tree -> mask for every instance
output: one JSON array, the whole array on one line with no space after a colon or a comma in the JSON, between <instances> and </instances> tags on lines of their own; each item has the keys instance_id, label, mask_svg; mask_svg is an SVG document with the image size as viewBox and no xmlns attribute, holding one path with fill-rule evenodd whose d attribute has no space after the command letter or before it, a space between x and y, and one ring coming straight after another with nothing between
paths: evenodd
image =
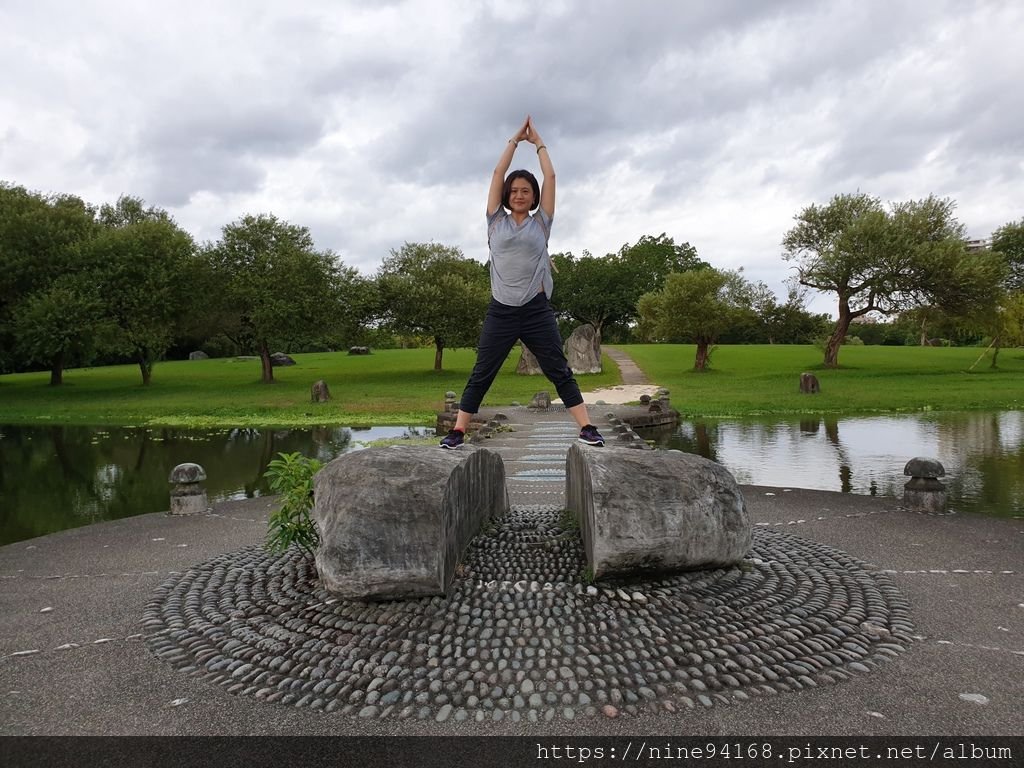
<instances>
[{"instance_id":1,"label":"tree","mask_svg":"<svg viewBox=\"0 0 1024 768\"><path fill-rule=\"evenodd\" d=\"M94 281L85 278L85 273L79 272L58 277L46 286L33 292L23 301L19 302L16 317L13 322L13 330L18 340L18 349L24 361L46 364L50 369L50 386L60 386L63 382L63 370L70 364L88 359L95 350L105 319L103 303Z\"/></svg>"},{"instance_id":2,"label":"tree","mask_svg":"<svg viewBox=\"0 0 1024 768\"><path fill-rule=\"evenodd\" d=\"M421 334L431 337L435 347L434 370L442 370L443 351L447 347L467 347L476 345L490 298L488 274L484 266L463 256L459 249L435 243L405 243L401 249L391 251L378 270L377 285L383 320L393 332Z\"/></svg>"},{"instance_id":3,"label":"tree","mask_svg":"<svg viewBox=\"0 0 1024 768\"><path fill-rule=\"evenodd\" d=\"M569 318L578 324L592 324L596 330L599 338L603 336L608 325L613 323L626 324L636 315L636 301L640 294L634 294L634 290L623 271L622 266L612 255L599 258L584 252L583 256L577 258L570 252L553 255L555 287L551 302L556 313L564 318Z\"/></svg>"},{"instance_id":4,"label":"tree","mask_svg":"<svg viewBox=\"0 0 1024 768\"><path fill-rule=\"evenodd\" d=\"M553 255L557 278L551 304L559 315L571 318L578 323L593 325L601 338L609 326L626 329L637 320L637 301L643 294L659 290L668 274L706 267L706 263L699 259L695 249L687 243L677 245L672 238L663 233L657 237L643 236L634 245L624 244L617 253L598 258L586 252L578 258L569 253Z\"/></svg>"},{"instance_id":5,"label":"tree","mask_svg":"<svg viewBox=\"0 0 1024 768\"><path fill-rule=\"evenodd\" d=\"M751 294L750 286L738 272L709 268L668 275L661 291L644 294L639 301L641 333L651 340L694 343L697 347L693 369L704 371L709 361L711 347L730 326L752 311L750 302Z\"/></svg>"},{"instance_id":6,"label":"tree","mask_svg":"<svg viewBox=\"0 0 1024 768\"><path fill-rule=\"evenodd\" d=\"M1004 290L1001 300L997 305L988 305L978 308L993 338L991 345L994 349L991 367L996 368L1000 347L1005 344L1021 344L1024 316L1024 218L1019 222L1011 222L993 232L991 252L1000 262L1002 269L1002 286Z\"/></svg>"},{"instance_id":7,"label":"tree","mask_svg":"<svg viewBox=\"0 0 1024 768\"><path fill-rule=\"evenodd\" d=\"M785 260L797 261L797 278L801 285L838 295L838 319L826 346L824 364L831 367L838 366L838 352L853 319L873 311L888 315L930 302L955 312L966 306L991 301L997 290L988 262L967 258L963 227L953 216L954 202L929 196L923 200L892 204L887 212L876 198L859 193L835 196L827 206L810 205L794 217L798 224L784 235Z\"/></svg>"},{"instance_id":8,"label":"tree","mask_svg":"<svg viewBox=\"0 0 1024 768\"><path fill-rule=\"evenodd\" d=\"M263 383L273 383L273 370L270 355L271 345L310 334L310 329L330 317L337 307L337 282L340 268L335 256L329 252L316 251L308 229L281 221L271 214L248 215L223 228L221 241L203 252L210 261L216 293L209 299L216 302L226 325L226 332L253 344L260 356Z\"/></svg>"},{"instance_id":9,"label":"tree","mask_svg":"<svg viewBox=\"0 0 1024 768\"><path fill-rule=\"evenodd\" d=\"M90 242L91 260L96 264L107 315L119 331L114 347L131 354L139 366L143 385L150 383L154 361L163 356L195 297L190 282L193 270L195 249L191 236L177 226L166 212L155 208L143 209L142 200L122 196L115 207L104 205L99 216L104 225L103 231Z\"/></svg>"},{"instance_id":10,"label":"tree","mask_svg":"<svg viewBox=\"0 0 1024 768\"><path fill-rule=\"evenodd\" d=\"M1011 222L1004 225L995 231L992 236L992 250L1001 254L1006 260L1009 271L1006 282L1007 289L1012 292L1024 291L1024 217L1018 222Z\"/></svg>"},{"instance_id":11,"label":"tree","mask_svg":"<svg viewBox=\"0 0 1024 768\"><path fill-rule=\"evenodd\" d=\"M72 353L88 349L87 339L97 318L84 310L95 307L87 298L92 282L89 267L82 259L82 247L97 231L93 209L79 198L69 195L47 196L0 182L0 370L17 370L32 362L43 362L51 368L51 384L61 384L64 364ZM40 320L42 325L29 329L26 312ZM57 335L45 343L41 336L47 327Z\"/></svg>"},{"instance_id":12,"label":"tree","mask_svg":"<svg viewBox=\"0 0 1024 768\"><path fill-rule=\"evenodd\" d=\"M663 233L656 237L648 235L641 237L634 245L624 244L615 256L616 260L625 266L630 275L634 290L638 291L637 298L642 294L659 290L669 274L685 272L708 267L707 263L699 259L696 249L688 243L676 244L672 238Z\"/></svg>"}]
</instances>

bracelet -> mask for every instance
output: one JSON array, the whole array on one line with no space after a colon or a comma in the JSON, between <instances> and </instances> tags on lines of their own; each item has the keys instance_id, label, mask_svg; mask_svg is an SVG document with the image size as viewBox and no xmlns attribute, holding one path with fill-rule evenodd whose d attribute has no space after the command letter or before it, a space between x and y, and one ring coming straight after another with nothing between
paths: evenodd
<instances>
[{"instance_id":1,"label":"bracelet","mask_svg":"<svg viewBox=\"0 0 1024 768\"><path fill-rule=\"evenodd\" d=\"M540 150L545 149L546 149L546 145L542 145L536 148L538 149L536 150L539 156L539 154Z\"/></svg>"},{"instance_id":2,"label":"bracelet","mask_svg":"<svg viewBox=\"0 0 1024 768\"><path fill-rule=\"evenodd\" d=\"M517 147L518 147L518 143L517 141L513 139L509 139L509 141L508 143L512 144Z\"/></svg>"}]
</instances>

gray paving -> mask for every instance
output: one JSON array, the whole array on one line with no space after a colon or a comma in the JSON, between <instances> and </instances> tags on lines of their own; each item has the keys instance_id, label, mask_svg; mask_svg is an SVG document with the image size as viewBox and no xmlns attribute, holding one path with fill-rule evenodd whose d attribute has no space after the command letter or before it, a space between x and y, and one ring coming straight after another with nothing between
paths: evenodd
<instances>
[{"instance_id":1,"label":"gray paving","mask_svg":"<svg viewBox=\"0 0 1024 768\"><path fill-rule=\"evenodd\" d=\"M179 671L154 657L143 638L142 615L160 584L195 565L261 541L273 499L221 503L212 514L182 519L156 514L90 526L0 548L0 734L318 734L329 735L506 734L629 735L639 734L816 735L1020 735L1024 730L1020 696L1024 666L1024 520L920 515L902 509L899 500L790 489L743 487L756 526L795 535L847 552L893 581L908 601L917 635L909 650L866 674L832 685L701 710L643 713L638 716L557 718L549 723L428 721L362 718L279 705L228 693L225 687ZM563 410L538 413L506 408L513 431L498 432L483 444L503 454L512 505L562 504L560 462L576 434ZM606 407L591 408L599 427Z\"/></svg>"}]
</instances>

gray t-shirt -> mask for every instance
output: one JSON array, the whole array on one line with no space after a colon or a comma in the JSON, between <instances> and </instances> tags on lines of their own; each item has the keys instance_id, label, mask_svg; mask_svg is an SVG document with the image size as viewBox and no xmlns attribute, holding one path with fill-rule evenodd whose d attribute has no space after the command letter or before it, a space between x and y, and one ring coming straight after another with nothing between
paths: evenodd
<instances>
[{"instance_id":1,"label":"gray t-shirt","mask_svg":"<svg viewBox=\"0 0 1024 768\"><path fill-rule=\"evenodd\" d=\"M547 246L552 220L540 207L519 226L500 204L495 214L487 216L491 291L494 299L507 306L522 306L534 298L542 290L550 299L553 289L553 283Z\"/></svg>"}]
</instances>

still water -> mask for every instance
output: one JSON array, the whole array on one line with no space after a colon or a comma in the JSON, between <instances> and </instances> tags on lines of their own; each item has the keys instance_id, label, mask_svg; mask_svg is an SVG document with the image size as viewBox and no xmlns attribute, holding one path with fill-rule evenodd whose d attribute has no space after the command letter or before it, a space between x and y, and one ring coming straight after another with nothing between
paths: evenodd
<instances>
[{"instance_id":1,"label":"still water","mask_svg":"<svg viewBox=\"0 0 1024 768\"><path fill-rule=\"evenodd\" d=\"M406 427L213 430L0 426L0 545L94 522L166 510L169 504L167 476L175 465L189 460L203 465L208 475L207 490L211 502L257 496L269 492L262 476L268 462L281 452L298 452L326 461L378 439L429 435L431 430ZM906 460L917 455L937 457L946 468L950 510L1007 517L1024 515L1024 412L1015 412L885 416L843 419L710 421L685 422L678 428L645 434L658 446L696 453L725 465L742 484L794 487L901 497Z\"/></svg>"},{"instance_id":2,"label":"still water","mask_svg":"<svg viewBox=\"0 0 1024 768\"><path fill-rule=\"evenodd\" d=\"M709 420L686 422L674 429L644 432L658 447L699 454L725 465L741 484L792 487L874 495L902 497L906 462L917 455L936 458L945 466L949 511L1008 517L1024 515L1024 411L896 415L853 418L768 419L735 421Z\"/></svg>"},{"instance_id":3,"label":"still water","mask_svg":"<svg viewBox=\"0 0 1024 768\"><path fill-rule=\"evenodd\" d=\"M247 429L105 428L57 426L46 427L0 426L0 545L96 522L169 509L169 473L178 463L196 462L205 468L208 479L205 484L210 502L250 497L270 493L262 473L278 453L297 452L327 461L345 452L360 449L373 440L432 434L432 429L399 427L347 428L334 427L294 430Z\"/></svg>"}]
</instances>

